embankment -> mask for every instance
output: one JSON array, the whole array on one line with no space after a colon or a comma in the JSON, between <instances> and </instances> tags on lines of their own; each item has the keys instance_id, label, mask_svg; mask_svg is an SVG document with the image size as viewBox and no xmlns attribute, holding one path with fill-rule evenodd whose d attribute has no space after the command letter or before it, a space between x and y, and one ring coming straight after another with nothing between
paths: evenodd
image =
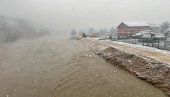
<instances>
[{"instance_id":1,"label":"embankment","mask_svg":"<svg viewBox=\"0 0 170 97\"><path fill-rule=\"evenodd\" d=\"M127 71L128 71L139 78L146 81L147 82L161 89L164 93L170 97L170 68L168 64L163 63L151 58L146 57L139 55L137 55L125 52L117 49L113 47L108 47L110 46L98 43L95 43L95 45L92 43L90 43L94 45L90 45L91 49L98 55L103 58L107 61L113 64L118 66ZM104 49L102 48L103 46L104 48Z\"/></svg>"}]
</instances>

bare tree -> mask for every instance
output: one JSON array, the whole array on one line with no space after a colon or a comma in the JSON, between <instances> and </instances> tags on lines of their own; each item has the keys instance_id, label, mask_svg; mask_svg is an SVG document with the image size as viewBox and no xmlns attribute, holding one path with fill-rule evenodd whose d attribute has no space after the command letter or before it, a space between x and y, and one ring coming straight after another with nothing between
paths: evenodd
<instances>
[{"instance_id":1,"label":"bare tree","mask_svg":"<svg viewBox=\"0 0 170 97\"><path fill-rule=\"evenodd\" d=\"M164 33L169 27L170 29L170 23L167 21L166 21L162 23L161 26L161 32Z\"/></svg>"},{"instance_id":2,"label":"bare tree","mask_svg":"<svg viewBox=\"0 0 170 97\"><path fill-rule=\"evenodd\" d=\"M88 34L91 35L95 32L95 29L92 27L88 29Z\"/></svg>"},{"instance_id":3,"label":"bare tree","mask_svg":"<svg viewBox=\"0 0 170 97\"><path fill-rule=\"evenodd\" d=\"M71 36L76 36L77 34L77 30L73 29L72 31L71 29Z\"/></svg>"},{"instance_id":4,"label":"bare tree","mask_svg":"<svg viewBox=\"0 0 170 97\"><path fill-rule=\"evenodd\" d=\"M117 35L115 27L112 27L110 31L109 32L110 35L109 36L110 39L117 38Z\"/></svg>"},{"instance_id":5,"label":"bare tree","mask_svg":"<svg viewBox=\"0 0 170 97\"><path fill-rule=\"evenodd\" d=\"M109 32L110 34L114 34L116 31L115 27L112 27L110 31Z\"/></svg>"},{"instance_id":6,"label":"bare tree","mask_svg":"<svg viewBox=\"0 0 170 97\"><path fill-rule=\"evenodd\" d=\"M102 36L107 36L108 34L107 30L103 29L99 30L99 35Z\"/></svg>"},{"instance_id":7,"label":"bare tree","mask_svg":"<svg viewBox=\"0 0 170 97\"><path fill-rule=\"evenodd\" d=\"M0 42L4 42L17 41L15 40L26 38L24 39L30 38L34 38L42 36L47 35L47 33L50 33L46 30L37 31L39 28L36 30L36 28L30 23L29 22L22 19L10 17L0 15Z\"/></svg>"}]
</instances>

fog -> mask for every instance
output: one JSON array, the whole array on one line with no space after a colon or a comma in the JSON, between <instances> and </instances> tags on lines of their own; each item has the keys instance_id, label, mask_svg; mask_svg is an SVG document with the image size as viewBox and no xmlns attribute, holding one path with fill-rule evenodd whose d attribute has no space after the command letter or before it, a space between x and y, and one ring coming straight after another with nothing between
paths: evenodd
<instances>
[{"instance_id":1,"label":"fog","mask_svg":"<svg viewBox=\"0 0 170 97\"><path fill-rule=\"evenodd\" d=\"M22 18L31 22L36 25L48 27L51 30L56 32L60 32L69 31L69 30L74 28L75 29L93 27L110 27L117 26L120 22L125 21L140 21L156 23L161 23L161 22L166 20L170 20L170 12L169 8L170 2L169 0L0 0L0 13L4 15Z\"/></svg>"},{"instance_id":2,"label":"fog","mask_svg":"<svg viewBox=\"0 0 170 97\"><path fill-rule=\"evenodd\" d=\"M166 97L165 93L170 96L170 38L170 12L169 8L170 4L170 0L0 0L0 97ZM122 27L120 31L115 28L123 21L139 21L139 27L133 26ZM159 27L149 23L163 24ZM147 24L143 23L140 22L149 22ZM160 29L162 33L158 33Z\"/></svg>"}]
</instances>

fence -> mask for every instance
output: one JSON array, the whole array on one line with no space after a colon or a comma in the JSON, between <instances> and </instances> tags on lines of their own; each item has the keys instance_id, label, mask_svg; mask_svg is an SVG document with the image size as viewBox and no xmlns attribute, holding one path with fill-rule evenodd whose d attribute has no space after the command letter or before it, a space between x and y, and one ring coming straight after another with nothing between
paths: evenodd
<instances>
[{"instance_id":1,"label":"fence","mask_svg":"<svg viewBox=\"0 0 170 97\"><path fill-rule=\"evenodd\" d=\"M170 40L168 40L167 36L166 38L164 37L165 38L161 37L155 38L157 37L149 38L141 38L133 37L129 37L127 38L123 38L116 40L118 41L127 43L136 44L144 46L147 46L156 48L164 50L169 50L170 52Z\"/></svg>"}]
</instances>

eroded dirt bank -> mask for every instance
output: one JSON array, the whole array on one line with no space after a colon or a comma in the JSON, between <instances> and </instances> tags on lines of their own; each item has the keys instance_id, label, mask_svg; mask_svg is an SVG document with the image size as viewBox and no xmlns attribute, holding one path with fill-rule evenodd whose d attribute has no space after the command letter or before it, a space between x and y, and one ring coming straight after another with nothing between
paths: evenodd
<instances>
[{"instance_id":1,"label":"eroded dirt bank","mask_svg":"<svg viewBox=\"0 0 170 97\"><path fill-rule=\"evenodd\" d=\"M128 71L133 74L139 78L148 82L149 83L150 83L164 91L164 93L170 97L170 66L169 68L168 64L162 63L158 61L151 58L146 57L138 55L131 54L117 49L113 47L109 47L108 45L104 45L99 43L96 43L92 42L91 45L89 45L92 50L98 55L103 58L107 61L117 66L122 68L123 69Z\"/></svg>"}]
</instances>

